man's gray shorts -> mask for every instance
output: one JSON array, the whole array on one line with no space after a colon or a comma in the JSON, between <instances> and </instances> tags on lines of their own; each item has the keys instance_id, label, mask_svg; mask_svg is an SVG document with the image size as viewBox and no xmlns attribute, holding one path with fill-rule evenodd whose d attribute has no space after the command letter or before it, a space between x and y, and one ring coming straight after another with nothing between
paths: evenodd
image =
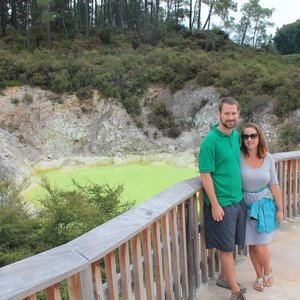
<instances>
[{"instance_id":1,"label":"man's gray shorts","mask_svg":"<svg viewBox=\"0 0 300 300\"><path fill-rule=\"evenodd\" d=\"M233 252L235 248L235 245L239 245L243 246L245 242L246 215L246 208L243 200L241 202L227 206L222 207L225 214L223 220L218 222L213 220L211 209L211 205L204 204L204 227L206 247L208 249L215 248L223 252Z\"/></svg>"}]
</instances>

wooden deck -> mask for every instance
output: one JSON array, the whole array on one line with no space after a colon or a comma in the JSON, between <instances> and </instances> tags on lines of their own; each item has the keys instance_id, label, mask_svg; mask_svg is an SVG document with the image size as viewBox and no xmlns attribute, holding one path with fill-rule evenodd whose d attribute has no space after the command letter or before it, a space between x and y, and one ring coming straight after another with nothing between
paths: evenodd
<instances>
[{"instance_id":1,"label":"wooden deck","mask_svg":"<svg viewBox=\"0 0 300 300\"><path fill-rule=\"evenodd\" d=\"M66 299L60 295L64 291L62 287L66 286L70 300L110 300L153 299L168 300L187 299L192 300L197 299L230 299L230 291L215 286L215 279L210 279L220 267L218 251L206 251L205 246L203 224L203 190L200 178L196 177L179 183L156 195L141 204L64 245L49 250L7 266L0 268L0 300L36 300L38 292L45 291L48 300L57 300ZM275 285L261 293L254 291L251 286L255 276L249 257L237 256L237 272L239 280L249 288L247 299L268 299L287 300L300 299L300 262L299 258L300 230L300 150L291 152L274 154L278 176L282 191L285 223L270 246L273 256L272 266L275 276Z\"/></svg>"},{"instance_id":2,"label":"wooden deck","mask_svg":"<svg viewBox=\"0 0 300 300\"><path fill-rule=\"evenodd\" d=\"M255 278L255 274L249 256L240 256L237 258L236 265L237 276L239 281L248 288L246 295L248 300L300 300L300 217L285 222L270 244L270 248L272 255L272 266L274 277L274 285L269 288L265 288L263 292L255 291L252 287L252 283ZM197 299L214 300L223 300L230 299L230 291L216 286L215 283L217 274L214 279L210 279L207 284L201 284L200 288L197 292Z\"/></svg>"}]
</instances>

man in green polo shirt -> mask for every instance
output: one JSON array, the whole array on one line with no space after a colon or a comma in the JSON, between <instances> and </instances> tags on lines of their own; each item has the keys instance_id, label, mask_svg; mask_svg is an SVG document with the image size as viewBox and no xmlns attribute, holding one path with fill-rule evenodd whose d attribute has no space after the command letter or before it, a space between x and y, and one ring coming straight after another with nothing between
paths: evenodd
<instances>
[{"instance_id":1,"label":"man in green polo shirt","mask_svg":"<svg viewBox=\"0 0 300 300\"><path fill-rule=\"evenodd\" d=\"M221 99L219 106L219 124L213 127L203 140L201 144L199 155L199 169L204 189L204 226L206 246L208 249L215 248L220 250L221 270L219 277L216 284L223 287L231 289L231 300L247 299L244 295L247 289L237 282L234 265L234 260L233 253L236 244L240 245L244 245L245 233L246 210L243 200L242 187L240 173L240 135L238 131L234 129L238 119L240 111L239 104L234 98L228 97Z\"/></svg>"}]
</instances>

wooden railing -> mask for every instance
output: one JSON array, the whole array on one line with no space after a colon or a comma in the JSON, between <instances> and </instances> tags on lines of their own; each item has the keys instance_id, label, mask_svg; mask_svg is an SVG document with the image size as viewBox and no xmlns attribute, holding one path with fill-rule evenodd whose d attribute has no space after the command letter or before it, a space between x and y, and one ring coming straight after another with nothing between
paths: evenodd
<instances>
[{"instance_id":1,"label":"wooden railing","mask_svg":"<svg viewBox=\"0 0 300 300\"><path fill-rule=\"evenodd\" d=\"M197 289L201 282L206 282L209 277L213 277L219 266L218 252L213 250L206 251L203 232L202 199L202 187L199 176L177 184L153 197L141 204L70 242L66 244L4 267L0 269L0 299L49 299L53 300L64 299L80 300L109 299L195 299ZM283 195L284 203L285 218L291 218L300 214L300 194L299 189L300 151L274 154Z\"/></svg>"}]
</instances>

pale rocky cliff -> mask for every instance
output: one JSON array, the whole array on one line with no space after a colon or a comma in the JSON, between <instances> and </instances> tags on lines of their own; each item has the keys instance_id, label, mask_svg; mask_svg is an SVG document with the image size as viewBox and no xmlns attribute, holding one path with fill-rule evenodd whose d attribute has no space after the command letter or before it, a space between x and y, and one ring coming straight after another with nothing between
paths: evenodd
<instances>
[{"instance_id":1,"label":"pale rocky cliff","mask_svg":"<svg viewBox=\"0 0 300 300\"><path fill-rule=\"evenodd\" d=\"M134 121L126 112L121 105L112 99L106 99L95 91L90 98L81 101L74 95L64 94L60 95L34 87L23 86L6 89L0 99L0 176L7 174L16 174L19 178L32 171L34 167L45 166L82 163L87 162L91 163L103 160L108 163L111 159L124 161L126 157L140 157L151 156L150 160L167 158L173 155L175 160L181 161L180 157L189 162L196 157L199 145L203 137L209 130L211 125L217 122L217 108L220 96L213 87L195 88L187 87L172 95L167 88L160 87L151 87L148 92L142 100L142 125L138 127ZM149 108L143 103L153 101L163 101L172 112L182 131L179 137L175 139L164 137L157 128L148 122ZM270 114L270 107L266 107L264 111L258 112L256 121L263 127L269 142L274 142L277 137L275 127L276 117Z\"/></svg>"}]
</instances>

